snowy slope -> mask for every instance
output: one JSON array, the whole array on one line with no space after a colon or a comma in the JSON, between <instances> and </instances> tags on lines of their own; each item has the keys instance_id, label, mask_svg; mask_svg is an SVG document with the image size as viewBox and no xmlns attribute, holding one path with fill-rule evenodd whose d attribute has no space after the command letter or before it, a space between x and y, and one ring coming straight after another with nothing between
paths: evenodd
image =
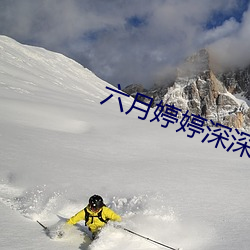
<instances>
[{"instance_id":1,"label":"snowy slope","mask_svg":"<svg viewBox=\"0 0 250 250\"><path fill-rule=\"evenodd\" d=\"M186 250L210 250L214 249L227 250L235 249L248 250L250 245L249 233L250 203L250 177L249 158L245 156L241 158L237 153L228 152L211 144L201 143L201 137L188 138L185 133L176 133L177 126L171 124L168 128L164 129L156 122L150 123L148 118L144 121L137 118L142 113L134 110L127 115L120 111L117 94L103 105L99 103L112 93L105 86L113 87L97 77L91 72L75 62L61 55L39 48L22 45L7 37L0 36L0 153L1 157L0 170L0 198L1 224L0 249L81 249L102 250L107 249L136 250L163 249L161 247L108 225L102 232L99 239L91 244L83 234L81 227L73 227L62 240L48 238L36 222L37 219L52 227L59 219L57 215L68 218L85 206L90 195L97 193L103 196L106 204L123 216L122 225L136 232L173 247L181 247ZM134 99L122 97L124 112L129 109Z\"/></svg>"}]
</instances>

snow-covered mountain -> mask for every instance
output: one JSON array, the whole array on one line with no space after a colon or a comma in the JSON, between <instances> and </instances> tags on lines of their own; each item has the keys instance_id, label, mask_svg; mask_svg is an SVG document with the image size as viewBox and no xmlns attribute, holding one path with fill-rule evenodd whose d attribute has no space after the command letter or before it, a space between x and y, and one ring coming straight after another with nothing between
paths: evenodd
<instances>
[{"instance_id":1,"label":"snow-covered mountain","mask_svg":"<svg viewBox=\"0 0 250 250\"><path fill-rule=\"evenodd\" d=\"M246 98L250 103L250 66L246 66L248 67L235 69L225 70L222 74L221 72L217 74L217 76L225 85L227 89L230 93L237 94L241 96L241 98Z\"/></svg>"},{"instance_id":2,"label":"snow-covered mountain","mask_svg":"<svg viewBox=\"0 0 250 250\"><path fill-rule=\"evenodd\" d=\"M155 86L149 90L143 90L143 93L148 96L153 97L155 101L154 106L161 100L163 100L163 104L173 105L181 110L180 115L188 110L192 114L201 116L206 119L209 126L212 126L211 119L214 123L218 123L233 128L237 128L249 130L250 126L249 91L249 68L238 70L227 71L223 73L218 71L214 67L209 51L204 48L193 55L189 57L178 67L176 77L172 84L164 86ZM132 88L133 90L133 85L125 87L124 91L133 95Z\"/></svg>"},{"instance_id":3,"label":"snow-covered mountain","mask_svg":"<svg viewBox=\"0 0 250 250\"><path fill-rule=\"evenodd\" d=\"M164 96L164 103L174 105L181 109L184 114L188 110L193 114L201 116L208 120L208 124L211 125L210 119L215 123L217 122L231 128L243 128L248 129L250 126L250 111L249 107L245 101L237 98L228 91L224 83L218 80L218 79L211 68L210 63L210 56L207 50L203 49L186 60L178 69L177 77L173 85Z\"/></svg>"},{"instance_id":4,"label":"snow-covered mountain","mask_svg":"<svg viewBox=\"0 0 250 250\"><path fill-rule=\"evenodd\" d=\"M149 122L154 116L154 109L150 110L146 120L137 119L145 114L136 108L126 114L133 102L133 98L124 96L110 90L115 88L97 77L91 72L65 56L39 48L23 45L7 37L0 36L0 201L1 221L0 248L6 250L21 249L65 249L100 250L163 249L160 246L110 225L105 228L95 242L91 243L84 233L86 229L83 222L67 231L62 239L49 239L35 220L41 221L52 229L59 220L59 216L68 218L83 208L87 204L89 196L96 193L102 195L106 204L122 216L124 227L174 248L181 247L185 250L207 250L218 249L222 250L249 249L250 182L249 159L246 153L240 158L240 151L226 151L220 144L216 149L214 142L202 142L203 134L189 138L185 132L176 132L178 124L171 124L166 128L161 127L161 122ZM118 97L120 96L124 111L120 110ZM112 93L113 97L102 104Z\"/></svg>"}]
</instances>

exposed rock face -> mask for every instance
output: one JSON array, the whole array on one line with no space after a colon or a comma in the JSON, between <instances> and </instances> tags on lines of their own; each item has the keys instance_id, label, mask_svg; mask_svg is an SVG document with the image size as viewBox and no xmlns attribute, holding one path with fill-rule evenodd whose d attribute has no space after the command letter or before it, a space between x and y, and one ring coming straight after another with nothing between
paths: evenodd
<instances>
[{"instance_id":1,"label":"exposed rock face","mask_svg":"<svg viewBox=\"0 0 250 250\"><path fill-rule=\"evenodd\" d=\"M135 96L137 92L140 93L147 92L147 91L142 84L132 84L127 86L125 86L127 87L123 89L124 92L134 97L135 97Z\"/></svg>"},{"instance_id":2,"label":"exposed rock face","mask_svg":"<svg viewBox=\"0 0 250 250\"><path fill-rule=\"evenodd\" d=\"M133 84L129 85L125 88L121 91L123 91L133 97L135 97L137 93L140 93L145 95L154 99L153 106L154 107L156 103L160 102L163 98L165 94L166 94L168 90L168 86L155 86L149 90L145 89L142 84ZM150 101L147 99L141 98L141 101L148 102Z\"/></svg>"},{"instance_id":3,"label":"exposed rock face","mask_svg":"<svg viewBox=\"0 0 250 250\"><path fill-rule=\"evenodd\" d=\"M232 84L227 85L220 81L218 79L210 68L209 54L207 50L201 50L196 54L187 59L185 63L178 70L178 75L173 85L164 96L164 103L172 104L181 109L183 114L188 110L193 114L200 115L210 121L218 122L226 126L237 128L243 128L248 126L249 116L249 107L245 102L237 99L228 91L226 85L232 89Z\"/></svg>"},{"instance_id":4,"label":"exposed rock face","mask_svg":"<svg viewBox=\"0 0 250 250\"><path fill-rule=\"evenodd\" d=\"M243 96L249 100L250 100L250 66L249 66L244 69L242 69L230 70L221 74L218 74L218 79L220 79L225 85L229 92L234 94L241 93L242 95Z\"/></svg>"},{"instance_id":5,"label":"exposed rock face","mask_svg":"<svg viewBox=\"0 0 250 250\"><path fill-rule=\"evenodd\" d=\"M208 125L213 124L209 121L211 120L215 123L217 122L226 126L236 128L241 128L250 129L250 110L246 102L240 99L237 99L233 94L241 93L246 98L250 98L250 67L243 70L230 71L222 74L214 73L211 68L209 54L207 50L203 49L186 60L177 70L177 77L171 86L154 87L149 90L141 89L137 88L136 91L154 98L154 106L162 99L163 103L173 105L182 110L179 116L189 110L189 115L191 114L200 115L208 120ZM124 91L128 93L125 89Z\"/></svg>"}]
</instances>

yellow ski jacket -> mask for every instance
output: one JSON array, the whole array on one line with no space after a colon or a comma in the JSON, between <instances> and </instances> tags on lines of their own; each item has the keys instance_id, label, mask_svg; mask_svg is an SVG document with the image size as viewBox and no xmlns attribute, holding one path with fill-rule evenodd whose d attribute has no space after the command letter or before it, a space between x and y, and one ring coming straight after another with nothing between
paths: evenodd
<instances>
[{"instance_id":1,"label":"yellow ski jacket","mask_svg":"<svg viewBox=\"0 0 250 250\"><path fill-rule=\"evenodd\" d=\"M85 208L89 214L89 217L87 221L85 221L86 224L92 233L94 233L96 232L106 224L105 221L111 220L120 222L121 221L121 217L112 210L109 208L105 206L103 206L99 211L95 212L91 211L88 207ZM81 220L85 220L85 214L86 214L84 209L83 209L69 219L67 222L67 224L69 224L73 225L80 221ZM102 214L101 215L102 220L101 221L98 217L98 215Z\"/></svg>"}]
</instances>

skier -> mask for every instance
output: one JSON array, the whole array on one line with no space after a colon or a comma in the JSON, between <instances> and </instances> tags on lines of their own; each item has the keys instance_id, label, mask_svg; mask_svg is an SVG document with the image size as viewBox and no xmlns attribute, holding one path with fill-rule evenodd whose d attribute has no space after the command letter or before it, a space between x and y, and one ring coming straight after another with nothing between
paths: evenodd
<instances>
[{"instance_id":1,"label":"skier","mask_svg":"<svg viewBox=\"0 0 250 250\"><path fill-rule=\"evenodd\" d=\"M112 210L110 208L106 207L101 196L97 195L94 195L89 198L89 203L86 207L70 218L67 222L67 224L71 225L75 224L81 220L85 220L85 224L89 229L92 233L92 238L94 239L97 235L101 228L105 226L105 225L109 220L121 222L121 217Z\"/></svg>"}]
</instances>

